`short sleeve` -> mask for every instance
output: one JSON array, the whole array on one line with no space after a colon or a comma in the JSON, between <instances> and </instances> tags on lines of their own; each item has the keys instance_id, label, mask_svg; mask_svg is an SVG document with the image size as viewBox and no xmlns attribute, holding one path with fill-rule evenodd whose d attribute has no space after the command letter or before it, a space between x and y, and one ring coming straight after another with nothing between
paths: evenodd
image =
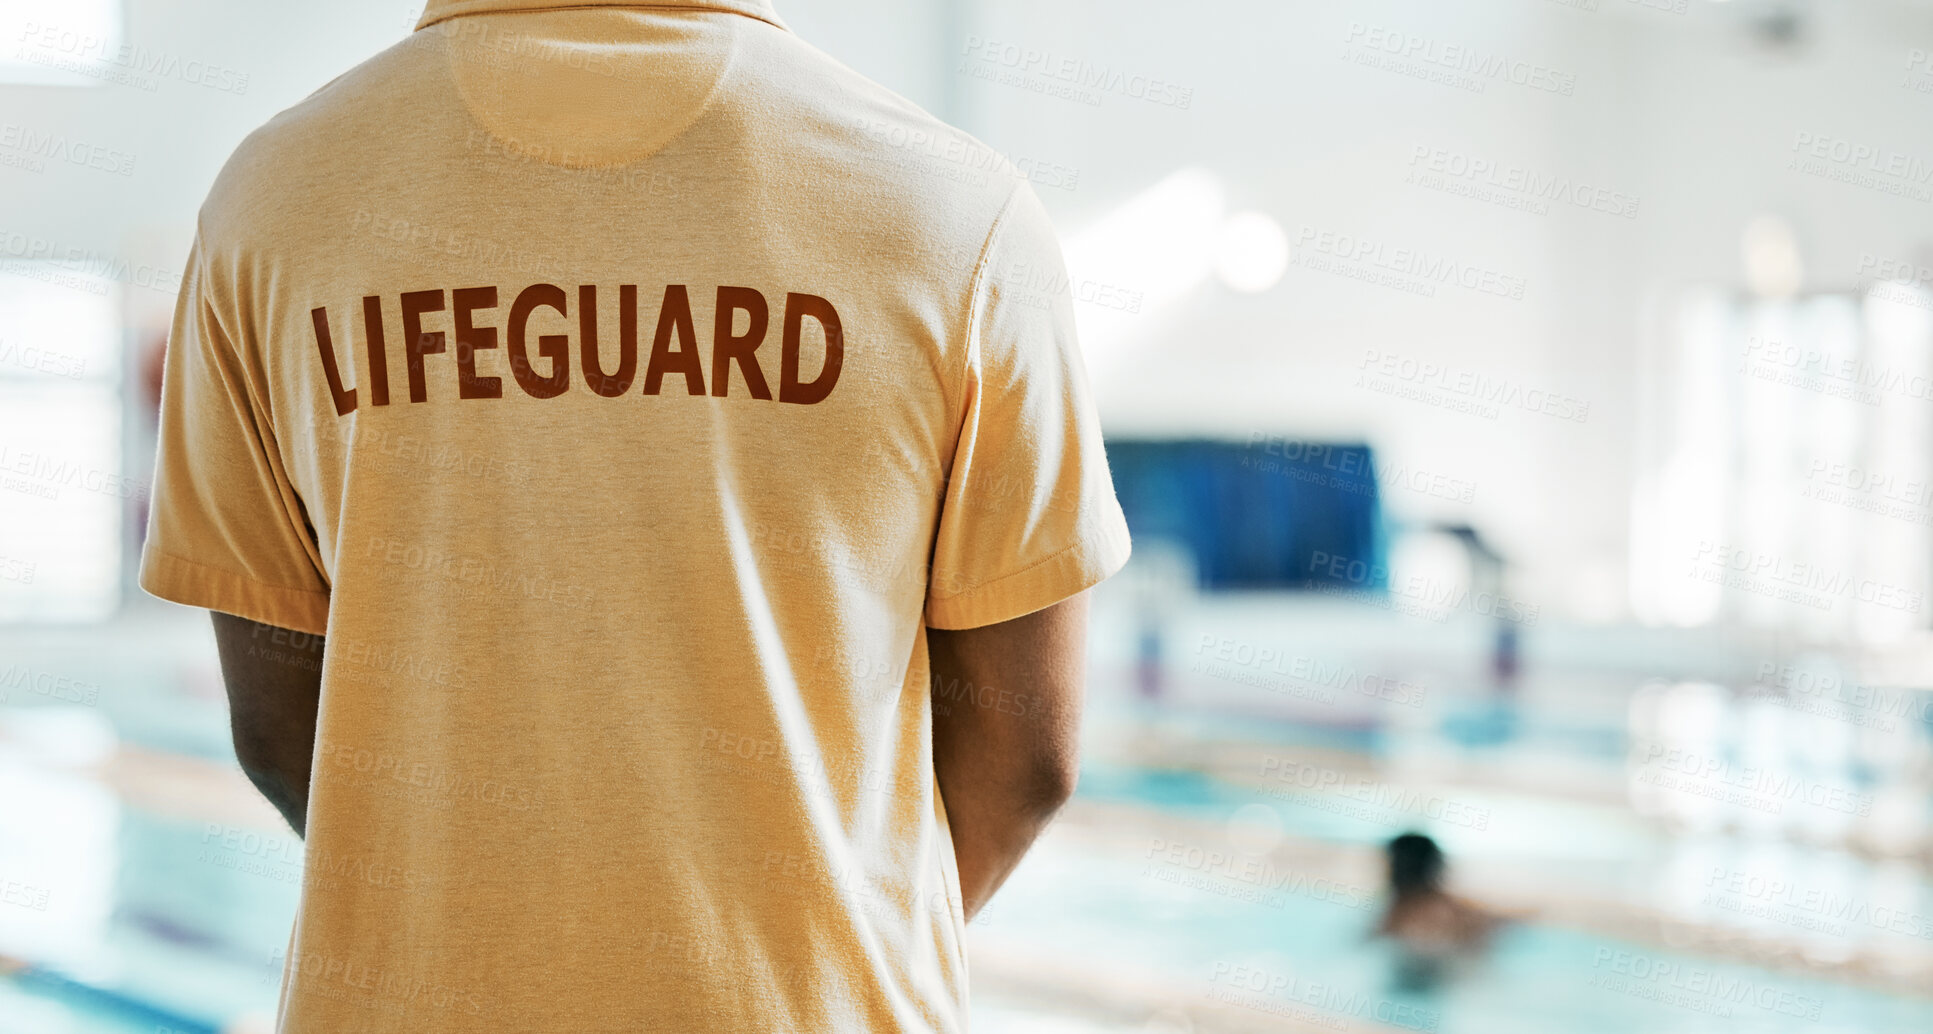
<instances>
[{"instance_id":1,"label":"short sleeve","mask_svg":"<svg viewBox=\"0 0 1933 1034\"><path fill-rule=\"evenodd\" d=\"M1070 285L1060 247L1046 212L1030 188L1022 182L996 223L980 263L969 322L962 418L937 529L926 607L926 625L942 629L979 627L1020 617L1072 597L1120 570L1131 552L1128 530L1113 489L1087 375L1076 338Z\"/></svg>"},{"instance_id":2,"label":"short sleeve","mask_svg":"<svg viewBox=\"0 0 1933 1034\"><path fill-rule=\"evenodd\" d=\"M154 487L138 584L156 597L314 634L326 632L330 592L301 505L282 465L267 412L234 342L220 319L219 293L211 283L202 240L197 236L184 274L166 350Z\"/></svg>"}]
</instances>

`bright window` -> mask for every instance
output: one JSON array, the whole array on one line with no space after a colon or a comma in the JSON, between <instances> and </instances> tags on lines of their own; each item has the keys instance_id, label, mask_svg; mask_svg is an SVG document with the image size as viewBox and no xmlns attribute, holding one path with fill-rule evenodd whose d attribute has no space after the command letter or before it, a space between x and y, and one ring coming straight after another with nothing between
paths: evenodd
<instances>
[{"instance_id":1,"label":"bright window","mask_svg":"<svg viewBox=\"0 0 1933 1034\"><path fill-rule=\"evenodd\" d=\"M1890 293L1802 295L1772 300L1704 290L1685 296L1660 345L1646 360L1642 477L1634 511L1634 602L1645 619L1689 627L1717 623L1784 629L1816 640L1884 642L1928 626L1933 605L1933 381L1933 294L1889 284Z\"/></svg>"},{"instance_id":2,"label":"bright window","mask_svg":"<svg viewBox=\"0 0 1933 1034\"><path fill-rule=\"evenodd\" d=\"M123 14L121 0L0 0L0 84L35 84L81 86L109 84L126 73L130 56L123 52Z\"/></svg>"},{"instance_id":3,"label":"bright window","mask_svg":"<svg viewBox=\"0 0 1933 1034\"><path fill-rule=\"evenodd\" d=\"M0 268L0 621L81 621L105 618L118 603L123 527L146 503L146 479L122 475L121 345L117 284L58 266L10 261Z\"/></svg>"}]
</instances>

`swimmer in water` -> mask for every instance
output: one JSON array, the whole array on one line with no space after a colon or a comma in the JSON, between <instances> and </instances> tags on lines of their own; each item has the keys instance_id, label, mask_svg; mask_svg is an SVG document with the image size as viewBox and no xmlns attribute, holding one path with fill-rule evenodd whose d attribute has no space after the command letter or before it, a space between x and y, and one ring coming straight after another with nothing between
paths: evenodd
<instances>
[{"instance_id":1,"label":"swimmer in water","mask_svg":"<svg viewBox=\"0 0 1933 1034\"><path fill-rule=\"evenodd\" d=\"M1393 838L1386 847L1391 898L1375 933L1395 940L1401 951L1397 979L1399 985L1409 990L1425 990L1439 982L1453 963L1480 955L1505 918L1444 890L1447 862L1433 838L1412 831Z\"/></svg>"}]
</instances>

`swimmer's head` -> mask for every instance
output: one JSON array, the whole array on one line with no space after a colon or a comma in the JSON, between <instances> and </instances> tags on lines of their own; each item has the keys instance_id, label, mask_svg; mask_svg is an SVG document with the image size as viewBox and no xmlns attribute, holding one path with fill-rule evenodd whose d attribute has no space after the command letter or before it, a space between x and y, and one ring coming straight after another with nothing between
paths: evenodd
<instances>
[{"instance_id":1,"label":"swimmer's head","mask_svg":"<svg viewBox=\"0 0 1933 1034\"><path fill-rule=\"evenodd\" d=\"M1445 856L1433 839L1424 834L1409 832L1393 838L1386 847L1391 888L1399 894L1435 890L1441 883L1446 866Z\"/></svg>"}]
</instances>

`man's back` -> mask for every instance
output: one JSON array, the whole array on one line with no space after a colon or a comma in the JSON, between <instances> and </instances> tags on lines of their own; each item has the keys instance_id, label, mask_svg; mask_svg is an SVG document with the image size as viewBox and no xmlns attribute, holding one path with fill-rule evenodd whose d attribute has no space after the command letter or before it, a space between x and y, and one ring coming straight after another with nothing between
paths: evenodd
<instances>
[{"instance_id":1,"label":"man's back","mask_svg":"<svg viewBox=\"0 0 1933 1034\"><path fill-rule=\"evenodd\" d=\"M1120 567L1129 548L1088 403L1057 248L1033 194L984 149L799 42L756 0L612 7L464 0L430 3L421 30L273 120L237 150L205 204L170 349L157 493L142 584L158 595L328 637L307 824L308 864L283 997L284 1031L959 1030L964 1021L963 907L933 768L925 626L959 629L1009 620L1075 594Z\"/></svg>"}]
</instances>

